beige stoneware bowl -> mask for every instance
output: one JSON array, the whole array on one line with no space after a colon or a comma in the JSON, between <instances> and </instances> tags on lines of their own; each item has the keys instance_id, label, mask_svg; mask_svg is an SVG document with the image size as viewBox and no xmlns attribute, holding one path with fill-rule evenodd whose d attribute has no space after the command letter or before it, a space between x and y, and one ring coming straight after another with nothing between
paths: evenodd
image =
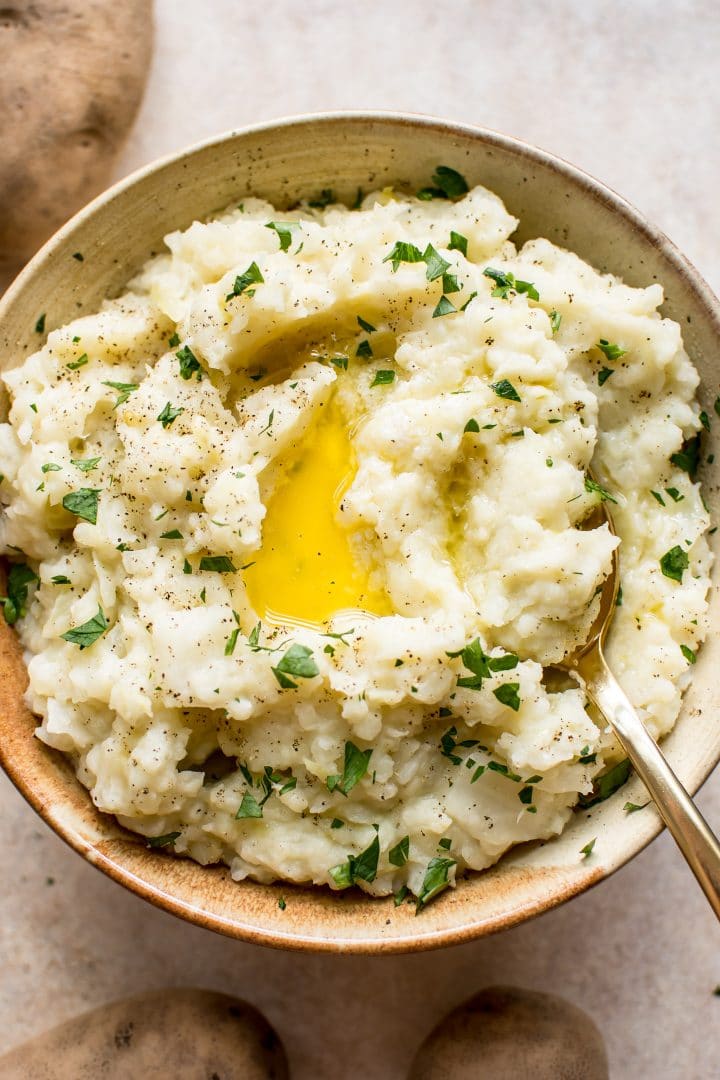
<instances>
[{"instance_id":1,"label":"beige stoneware bowl","mask_svg":"<svg viewBox=\"0 0 720 1080\"><path fill-rule=\"evenodd\" d=\"M720 307L701 277L665 237L616 194L572 166L544 152L490 131L415 116L348 113L293 119L231 133L143 169L109 190L76 216L40 251L6 294L0 308L0 364L11 368L39 346L34 323L44 311L48 330L96 309L105 297L116 295L149 255L162 249L162 236L254 193L283 206L328 187L351 205L357 192L392 184L415 190L427 183L437 163L449 165L496 192L520 221L519 240L543 235L636 286L659 280L665 289L664 313L681 323L687 347L702 376L701 403L710 415L718 389L717 350L720 337ZM416 917L411 906L370 899L354 889L342 894L281 884L234 883L225 867L208 867L147 848L142 839L121 829L112 818L96 811L67 759L33 737L35 721L22 701L26 678L21 651L14 633L2 622L0 629L0 762L26 799L63 839L109 876L160 907L200 925L253 942L298 949L375 953L422 949L462 942L513 925L583 892L635 856L661 829L654 808L628 816L622 811L625 801L646 802L643 789L635 777L609 800L574 816L561 837L516 848L489 871L468 876ZM719 685L720 639L712 634L700 653L678 725L663 745L671 764L691 791L696 791L720 757ZM720 470L720 423L716 423L705 447L717 460L704 466L705 498L717 517ZM717 627L720 561L715 564L710 623ZM594 855L584 861L579 850L597 836ZM285 911L277 906L281 894L288 901Z\"/></svg>"}]
</instances>

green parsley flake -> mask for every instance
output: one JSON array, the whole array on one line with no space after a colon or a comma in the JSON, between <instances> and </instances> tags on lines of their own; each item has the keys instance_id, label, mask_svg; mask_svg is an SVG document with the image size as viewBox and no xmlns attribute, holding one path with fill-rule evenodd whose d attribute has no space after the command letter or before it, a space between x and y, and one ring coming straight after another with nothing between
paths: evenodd
<instances>
[{"instance_id":1,"label":"green parsley flake","mask_svg":"<svg viewBox=\"0 0 720 1080\"><path fill-rule=\"evenodd\" d=\"M344 827L344 823L341 819L337 818L333 818L331 823L330 828L334 830Z\"/></svg>"},{"instance_id":2,"label":"green parsley flake","mask_svg":"<svg viewBox=\"0 0 720 1080\"><path fill-rule=\"evenodd\" d=\"M179 371L181 378L187 381L196 373L197 382L202 380L202 369L200 363L190 347L186 345L176 352L176 357L179 362Z\"/></svg>"},{"instance_id":3,"label":"green parsley flake","mask_svg":"<svg viewBox=\"0 0 720 1080\"><path fill-rule=\"evenodd\" d=\"M59 574L61 575L56 575L51 578L51 583L55 585L70 585L71 583L70 579L65 575Z\"/></svg>"},{"instance_id":4,"label":"green parsley flake","mask_svg":"<svg viewBox=\"0 0 720 1080\"><path fill-rule=\"evenodd\" d=\"M370 385L370 388L380 385L388 385L394 382L395 376L395 372L392 370L382 370L382 369L375 372L374 378Z\"/></svg>"},{"instance_id":5,"label":"green parsley flake","mask_svg":"<svg viewBox=\"0 0 720 1080\"><path fill-rule=\"evenodd\" d=\"M254 819L258 819L263 817L263 812L262 808L258 803L254 796L248 792L244 792L239 808L236 814L236 820L245 818Z\"/></svg>"},{"instance_id":6,"label":"green parsley flake","mask_svg":"<svg viewBox=\"0 0 720 1080\"><path fill-rule=\"evenodd\" d=\"M162 424L163 428L167 430L173 423L177 417L184 413L185 409L182 407L176 408L168 401L161 412L156 418Z\"/></svg>"},{"instance_id":7,"label":"green parsley flake","mask_svg":"<svg viewBox=\"0 0 720 1080\"><path fill-rule=\"evenodd\" d=\"M448 166L439 165L433 174L432 181L435 186L433 189L423 189L432 191L431 197L440 197L450 199L460 198L470 190L463 175Z\"/></svg>"},{"instance_id":8,"label":"green parsley flake","mask_svg":"<svg viewBox=\"0 0 720 1080\"><path fill-rule=\"evenodd\" d=\"M278 907L281 911L285 911L287 906L285 898L281 896L278 900Z\"/></svg>"},{"instance_id":9,"label":"green parsley flake","mask_svg":"<svg viewBox=\"0 0 720 1080\"><path fill-rule=\"evenodd\" d=\"M358 344L356 351L356 357L369 358L373 356L372 348L368 340L363 340Z\"/></svg>"},{"instance_id":10,"label":"green parsley flake","mask_svg":"<svg viewBox=\"0 0 720 1080\"><path fill-rule=\"evenodd\" d=\"M483 272L484 276L491 278L496 284L491 293L491 297L498 297L502 299L509 299L511 294L526 294L528 298L536 301L540 299L538 291L532 283L517 279L510 271L501 271L488 266Z\"/></svg>"},{"instance_id":11,"label":"green parsley flake","mask_svg":"<svg viewBox=\"0 0 720 1080\"><path fill-rule=\"evenodd\" d=\"M362 751L351 741L346 741L344 755L344 766L342 776L328 776L326 783L328 788L331 792L338 791L346 797L351 789L366 775L372 753L372 748Z\"/></svg>"},{"instance_id":12,"label":"green parsley flake","mask_svg":"<svg viewBox=\"0 0 720 1080\"><path fill-rule=\"evenodd\" d=\"M695 664L697 659L696 653L689 647L681 643L680 647L682 654L690 665Z\"/></svg>"},{"instance_id":13,"label":"green parsley flake","mask_svg":"<svg viewBox=\"0 0 720 1080\"><path fill-rule=\"evenodd\" d=\"M34 329L37 334L43 334L45 330L46 313L42 313L38 318L35 325Z\"/></svg>"},{"instance_id":14,"label":"green parsley flake","mask_svg":"<svg viewBox=\"0 0 720 1080\"><path fill-rule=\"evenodd\" d=\"M449 871L456 866L456 861L448 858L436 857L431 859L426 870L420 892L417 898L416 909L416 914L420 912L423 908L449 885Z\"/></svg>"},{"instance_id":15,"label":"green parsley flake","mask_svg":"<svg viewBox=\"0 0 720 1080\"><path fill-rule=\"evenodd\" d=\"M517 391L511 382L505 378L495 383L491 384L491 388L499 397L513 401L520 402L521 398Z\"/></svg>"},{"instance_id":16,"label":"green parsley flake","mask_svg":"<svg viewBox=\"0 0 720 1080\"><path fill-rule=\"evenodd\" d=\"M477 420L471 417L467 422L463 430L464 433L479 433L480 429Z\"/></svg>"},{"instance_id":17,"label":"green parsley flake","mask_svg":"<svg viewBox=\"0 0 720 1080\"><path fill-rule=\"evenodd\" d=\"M334 867L329 870L330 875L335 883L341 888L349 887L359 880L373 882L376 876L379 857L379 840L377 832L371 843L359 856L349 855L346 863Z\"/></svg>"},{"instance_id":18,"label":"green parsley flake","mask_svg":"<svg viewBox=\"0 0 720 1080\"><path fill-rule=\"evenodd\" d=\"M179 540L183 539L183 534L177 529L173 529L168 531L161 534L159 539L175 540Z\"/></svg>"},{"instance_id":19,"label":"green parsley flake","mask_svg":"<svg viewBox=\"0 0 720 1080\"><path fill-rule=\"evenodd\" d=\"M457 310L450 300L443 294L432 313L432 317L435 318L441 317L456 312Z\"/></svg>"},{"instance_id":20,"label":"green parsley flake","mask_svg":"<svg viewBox=\"0 0 720 1080\"><path fill-rule=\"evenodd\" d=\"M243 274L236 276L232 291L226 295L226 302L245 293L252 285L257 284L264 283L264 279L260 270L254 260ZM250 296L254 295L254 288L247 293Z\"/></svg>"},{"instance_id":21,"label":"green parsley flake","mask_svg":"<svg viewBox=\"0 0 720 1080\"><path fill-rule=\"evenodd\" d=\"M96 615L84 623L61 634L61 638L73 644L78 645L81 651L90 646L104 634L108 627L108 623L100 605Z\"/></svg>"},{"instance_id":22,"label":"green parsley flake","mask_svg":"<svg viewBox=\"0 0 720 1080\"><path fill-rule=\"evenodd\" d=\"M604 366L598 373L598 382L600 386L603 386L605 383L614 373L613 369L610 369Z\"/></svg>"},{"instance_id":23,"label":"green parsley flake","mask_svg":"<svg viewBox=\"0 0 720 1080\"><path fill-rule=\"evenodd\" d=\"M174 331L168 340L168 345L172 348L179 346L181 341L180 336Z\"/></svg>"},{"instance_id":24,"label":"green parsley flake","mask_svg":"<svg viewBox=\"0 0 720 1080\"><path fill-rule=\"evenodd\" d=\"M664 554L660 561L661 570L664 576L681 583L684 571L688 569L689 565L689 559L687 554L678 544Z\"/></svg>"},{"instance_id":25,"label":"green parsley flake","mask_svg":"<svg viewBox=\"0 0 720 1080\"><path fill-rule=\"evenodd\" d=\"M298 684L289 676L304 678L313 678L319 674L319 670L313 657L313 650L304 645L294 643L285 653L276 666L271 669L282 689L296 689Z\"/></svg>"},{"instance_id":26,"label":"green parsley flake","mask_svg":"<svg viewBox=\"0 0 720 1080\"><path fill-rule=\"evenodd\" d=\"M607 799L626 782L630 773L630 763L628 759L624 759L595 779L593 789L588 795L581 794L577 804L583 809L587 809Z\"/></svg>"},{"instance_id":27,"label":"green parsley flake","mask_svg":"<svg viewBox=\"0 0 720 1080\"><path fill-rule=\"evenodd\" d=\"M397 867L401 867L408 861L410 840L407 834L395 846L390 849L388 856L390 863Z\"/></svg>"},{"instance_id":28,"label":"green parsley flake","mask_svg":"<svg viewBox=\"0 0 720 1080\"><path fill-rule=\"evenodd\" d=\"M560 328L562 320L562 315L555 310L550 312L549 318L553 335L557 334Z\"/></svg>"},{"instance_id":29,"label":"green parsley flake","mask_svg":"<svg viewBox=\"0 0 720 1080\"><path fill-rule=\"evenodd\" d=\"M426 263L426 280L431 281L443 276L450 266L450 263L441 256L431 244L428 244L422 256L423 261Z\"/></svg>"},{"instance_id":30,"label":"green parsley flake","mask_svg":"<svg viewBox=\"0 0 720 1080\"><path fill-rule=\"evenodd\" d=\"M41 468L42 473L61 471L61 466L55 463L50 462L42 465Z\"/></svg>"},{"instance_id":31,"label":"green parsley flake","mask_svg":"<svg viewBox=\"0 0 720 1080\"><path fill-rule=\"evenodd\" d=\"M601 339L596 343L596 347L601 351L608 361L614 361L625 355L627 351L618 345L610 343L607 339Z\"/></svg>"},{"instance_id":32,"label":"green parsley flake","mask_svg":"<svg viewBox=\"0 0 720 1080\"><path fill-rule=\"evenodd\" d=\"M27 610L28 588L30 584L36 583L40 580L35 573L26 564L18 563L11 566L8 573L7 582L7 596L0 598L5 619L9 625L13 625L17 620L25 615Z\"/></svg>"},{"instance_id":33,"label":"green parsley flake","mask_svg":"<svg viewBox=\"0 0 720 1080\"><path fill-rule=\"evenodd\" d=\"M448 250L458 250L463 256L467 257L468 247L468 241L465 236L454 231L451 231L450 236L450 240L448 244Z\"/></svg>"},{"instance_id":34,"label":"green parsley flake","mask_svg":"<svg viewBox=\"0 0 720 1080\"><path fill-rule=\"evenodd\" d=\"M81 488L64 496L62 502L64 508L78 517L94 525L97 523L98 495L102 489L93 489Z\"/></svg>"},{"instance_id":35,"label":"green parsley flake","mask_svg":"<svg viewBox=\"0 0 720 1080\"><path fill-rule=\"evenodd\" d=\"M629 814L637 812L647 807L650 803L648 802L644 804L635 804L631 802L625 802L623 809L627 815Z\"/></svg>"},{"instance_id":36,"label":"green parsley flake","mask_svg":"<svg viewBox=\"0 0 720 1080\"><path fill-rule=\"evenodd\" d=\"M617 499L605 488L587 475L584 480L584 485L586 492L598 495L600 502L609 501L617 505Z\"/></svg>"},{"instance_id":37,"label":"green parsley flake","mask_svg":"<svg viewBox=\"0 0 720 1080\"><path fill-rule=\"evenodd\" d=\"M87 353L83 353L78 359L72 362L70 362L65 366L70 370L77 370L86 365L89 361Z\"/></svg>"},{"instance_id":38,"label":"green parsley flake","mask_svg":"<svg viewBox=\"0 0 720 1080\"><path fill-rule=\"evenodd\" d=\"M593 838L590 842L580 849L580 851L584 858L588 858L592 853L596 842L596 838Z\"/></svg>"},{"instance_id":39,"label":"green parsley flake","mask_svg":"<svg viewBox=\"0 0 720 1080\"><path fill-rule=\"evenodd\" d=\"M101 456L89 459L71 459L71 464L83 472L89 472L96 468L101 460Z\"/></svg>"},{"instance_id":40,"label":"green parsley flake","mask_svg":"<svg viewBox=\"0 0 720 1080\"><path fill-rule=\"evenodd\" d=\"M385 262L391 261L393 272L396 273L401 263L418 263L423 261L423 256L418 247L413 244L402 241L397 241L390 252L385 257L382 261Z\"/></svg>"},{"instance_id":41,"label":"green parsley flake","mask_svg":"<svg viewBox=\"0 0 720 1080\"><path fill-rule=\"evenodd\" d=\"M215 572L223 574L228 573L236 573L237 569L228 556L204 556L200 558L199 571Z\"/></svg>"},{"instance_id":42,"label":"green parsley flake","mask_svg":"<svg viewBox=\"0 0 720 1080\"><path fill-rule=\"evenodd\" d=\"M114 404L113 408L116 409L127 401L131 393L138 389L138 384L132 383L126 383L114 381L103 381L103 384L119 391L119 395Z\"/></svg>"},{"instance_id":43,"label":"green parsley flake","mask_svg":"<svg viewBox=\"0 0 720 1080\"><path fill-rule=\"evenodd\" d=\"M515 711L518 711L520 706L519 689L520 684L517 682L503 684L492 691L498 701Z\"/></svg>"},{"instance_id":44,"label":"green parsley flake","mask_svg":"<svg viewBox=\"0 0 720 1080\"><path fill-rule=\"evenodd\" d=\"M356 316L358 324L362 330L367 333L371 333L376 332L376 327L371 324L358 315Z\"/></svg>"},{"instance_id":45,"label":"green parsley flake","mask_svg":"<svg viewBox=\"0 0 720 1080\"><path fill-rule=\"evenodd\" d=\"M173 844L181 835L181 831L174 831L169 833L154 837L147 837L146 839L147 847L152 849L155 848L161 848Z\"/></svg>"},{"instance_id":46,"label":"green parsley flake","mask_svg":"<svg viewBox=\"0 0 720 1080\"><path fill-rule=\"evenodd\" d=\"M661 506L665 507L665 501L660 493L653 490L651 490L650 493L656 500Z\"/></svg>"},{"instance_id":47,"label":"green parsley flake","mask_svg":"<svg viewBox=\"0 0 720 1080\"><path fill-rule=\"evenodd\" d=\"M300 228L299 222L280 222L270 221L265 227L276 232L279 239L281 252L286 252L289 248L292 242L293 236L293 231Z\"/></svg>"},{"instance_id":48,"label":"green parsley flake","mask_svg":"<svg viewBox=\"0 0 720 1080\"><path fill-rule=\"evenodd\" d=\"M695 479L700 459L701 443L700 435L697 435L684 442L680 451L671 455L670 462L689 474L691 480Z\"/></svg>"}]
</instances>

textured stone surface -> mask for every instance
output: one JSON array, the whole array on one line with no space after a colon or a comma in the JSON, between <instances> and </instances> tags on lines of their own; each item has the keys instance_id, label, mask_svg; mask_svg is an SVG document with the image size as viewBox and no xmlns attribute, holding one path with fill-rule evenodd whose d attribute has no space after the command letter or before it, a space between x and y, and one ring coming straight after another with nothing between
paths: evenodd
<instances>
[{"instance_id":1,"label":"textured stone surface","mask_svg":"<svg viewBox=\"0 0 720 1080\"><path fill-rule=\"evenodd\" d=\"M418 1045L443 1013L488 984L514 984L564 995L590 1013L607 1038L612 1079L705 1080L715 1074L720 1053L720 959L717 924L670 840L665 835L616 876L565 907L507 933L445 952L385 958L302 956L242 945L178 922L120 889L64 847L1 777L0 898L0 1050L100 1002L163 986L198 985L242 996L263 1010L284 1040L296 1080L316 1078L401 1080ZM258 7L225 0L159 0L155 64L140 117L122 160L118 176L153 158L221 130L296 112L340 108L380 108L424 111L500 129L566 157L623 193L673 238L717 290L720 286L720 219L717 210L720 152L715 126L720 97L715 61L720 43L720 10L713 3L682 1L580 4L570 0L538 5L457 0L450 10L427 0L392 5L376 0L352 7L328 0L268 0ZM715 774L698 800L707 817L720 829L720 778Z\"/></svg>"}]
</instances>

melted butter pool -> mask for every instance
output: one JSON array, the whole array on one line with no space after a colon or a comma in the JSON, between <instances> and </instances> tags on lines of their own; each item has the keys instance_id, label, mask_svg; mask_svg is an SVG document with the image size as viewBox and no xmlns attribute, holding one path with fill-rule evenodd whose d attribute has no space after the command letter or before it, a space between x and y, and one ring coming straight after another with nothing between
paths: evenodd
<instances>
[{"instance_id":1,"label":"melted butter pool","mask_svg":"<svg viewBox=\"0 0 720 1080\"><path fill-rule=\"evenodd\" d=\"M323 625L339 611L358 610L376 615L387 615L393 611L385 591L372 588L367 575L354 557L348 531L337 521L337 512L343 495L352 481L356 468L349 430L335 402L331 398L286 462L283 476L268 504L263 526L263 541L254 563L245 573L245 583L250 601L261 620L277 624Z\"/></svg>"}]
</instances>

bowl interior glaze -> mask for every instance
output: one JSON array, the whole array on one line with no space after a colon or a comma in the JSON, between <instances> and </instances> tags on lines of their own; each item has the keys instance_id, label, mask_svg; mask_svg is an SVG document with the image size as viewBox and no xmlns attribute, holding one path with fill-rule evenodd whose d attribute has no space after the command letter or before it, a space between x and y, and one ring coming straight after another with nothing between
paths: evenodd
<instances>
[{"instance_id":1,"label":"bowl interior glaze","mask_svg":"<svg viewBox=\"0 0 720 1080\"><path fill-rule=\"evenodd\" d=\"M232 133L141 170L107 192L74 217L34 258L0 303L0 362L4 369L17 365L41 342L33 327L43 311L48 330L96 308L106 296L116 295L152 252L162 250L162 236L254 193L283 206L327 188L352 205L358 192L395 183L415 190L427 183L437 163L449 165L496 192L520 220L519 241L543 235L636 286L660 280L666 292L665 313L681 323L689 353L702 375L701 402L710 415L717 391L715 352L720 334L719 304L697 273L666 238L617 195L573 167L544 152L492 132L415 116L349 113L296 119ZM623 803L646 801L635 776L611 799L574 817L560 838L516 848L489 871L466 877L415 918L413 907L368 899L362 893L233 882L224 867L206 867L153 850L94 808L67 760L32 737L35 721L21 700L26 678L20 647L12 630L0 623L0 762L24 796L62 838L115 880L163 908L196 923L247 941L297 949L376 953L420 949L462 942L512 925L572 897L611 873L643 848L661 829L655 810L626 816ZM719 687L720 637L711 633L699 656L678 725L663 745L674 769L693 792L720 758ZM716 424L705 445L718 461L704 466L705 497L717 512L720 451ZM720 565L715 563L710 623L718 625L717 581ZM579 851L592 837L598 837L592 859L583 860ZM281 894L288 900L284 912L277 905Z\"/></svg>"}]
</instances>

